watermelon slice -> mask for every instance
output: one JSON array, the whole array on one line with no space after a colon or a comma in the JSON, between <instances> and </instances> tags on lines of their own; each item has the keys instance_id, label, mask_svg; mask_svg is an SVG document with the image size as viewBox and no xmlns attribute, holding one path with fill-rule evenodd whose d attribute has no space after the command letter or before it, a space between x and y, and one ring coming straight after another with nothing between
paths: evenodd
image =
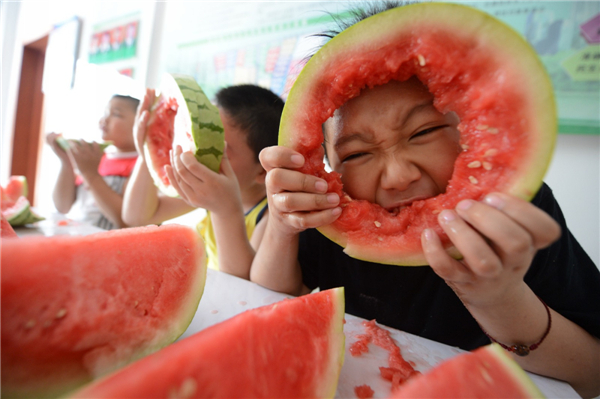
<instances>
[{"instance_id":1,"label":"watermelon slice","mask_svg":"<svg viewBox=\"0 0 600 399\"><path fill-rule=\"evenodd\" d=\"M61 148L66 151L68 148L80 141L81 140L70 139L66 139L61 136L56 137L56 141ZM108 141L104 142L98 143L100 147L103 151L109 146L113 144L113 142L111 141Z\"/></svg>"},{"instance_id":2,"label":"watermelon slice","mask_svg":"<svg viewBox=\"0 0 600 399\"><path fill-rule=\"evenodd\" d=\"M178 225L165 225L115 230L84 236L26 237L2 241L1 310L1 386L3 396L55 397L167 345L184 332L193 317L202 294L206 275L204 247L200 237L192 228Z\"/></svg>"},{"instance_id":3,"label":"watermelon slice","mask_svg":"<svg viewBox=\"0 0 600 399\"><path fill-rule=\"evenodd\" d=\"M392 395L393 399L434 398L509 398L513 399L528 398L544 398L543 394L531 380L527 374L516 362L512 360L498 344L492 344L470 352L456 356L441 363L428 372L411 378Z\"/></svg>"},{"instance_id":4,"label":"watermelon slice","mask_svg":"<svg viewBox=\"0 0 600 399\"><path fill-rule=\"evenodd\" d=\"M28 193L28 188L27 181L25 176L11 176L7 184L0 189L1 205L1 210L2 218L8 222L12 226L16 227L34 223L46 219L32 210L29 200L26 197Z\"/></svg>"},{"instance_id":5,"label":"watermelon slice","mask_svg":"<svg viewBox=\"0 0 600 399\"><path fill-rule=\"evenodd\" d=\"M344 349L343 321L344 315L344 297L343 288L337 288L279 302L272 305L250 310L199 332L96 382L74 394L73 398L147 398L151 397L212 398L325 398L334 396L343 361Z\"/></svg>"},{"instance_id":6,"label":"watermelon slice","mask_svg":"<svg viewBox=\"0 0 600 399\"><path fill-rule=\"evenodd\" d=\"M5 238L13 238L18 236L8 221L0 214L0 238L4 239Z\"/></svg>"},{"instance_id":7,"label":"watermelon slice","mask_svg":"<svg viewBox=\"0 0 600 399\"><path fill-rule=\"evenodd\" d=\"M517 32L487 14L464 5L447 3L422 3L403 6L376 15L360 22L333 38L314 55L302 70L288 96L281 120L279 143L302 153L307 161L301 171L327 179L330 191L340 195L343 212L333 224L318 228L322 233L345 248L345 252L352 257L382 263L400 265L426 265L420 241L422 231L426 228L434 229L453 256L459 256L436 221L441 210L454 208L461 199L481 200L487 193L499 191L530 200L538 190L551 159L557 132L556 109L550 79L534 50ZM434 105L441 113L456 112L461 121L458 127L464 151L456 159L453 175L444 194L417 202L395 214L367 201L352 199L344 192L339 174L325 172L321 146L323 142L322 125L346 101L358 95L363 88L385 84L391 80L404 81L415 75L434 96Z\"/></svg>"},{"instance_id":8,"label":"watermelon slice","mask_svg":"<svg viewBox=\"0 0 600 399\"><path fill-rule=\"evenodd\" d=\"M201 163L218 173L224 149L224 131L218 109L208 99L193 77L179 74L165 74L160 85L160 92L150 110L150 115L147 125L147 134L144 149L148 163L148 168L155 183L163 193L173 197L178 196L176 190L172 187L164 170L164 165L170 165L169 151L177 145L181 145L184 151L192 151Z\"/></svg>"}]
</instances>

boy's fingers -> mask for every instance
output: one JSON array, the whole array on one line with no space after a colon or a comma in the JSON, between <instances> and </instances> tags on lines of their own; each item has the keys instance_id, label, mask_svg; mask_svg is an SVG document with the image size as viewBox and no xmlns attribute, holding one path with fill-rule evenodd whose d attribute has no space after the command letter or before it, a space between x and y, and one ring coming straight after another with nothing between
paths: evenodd
<instances>
[{"instance_id":1,"label":"boy's fingers","mask_svg":"<svg viewBox=\"0 0 600 399\"><path fill-rule=\"evenodd\" d=\"M464 264L451 257L444 248L437 234L431 229L425 229L421 235L421 241L425 257L428 263L432 268L436 274L446 281L459 282L467 282L472 280L472 274Z\"/></svg>"},{"instance_id":2,"label":"boy's fingers","mask_svg":"<svg viewBox=\"0 0 600 399\"><path fill-rule=\"evenodd\" d=\"M187 199L189 195L188 193L193 191L192 188L179 178L177 174L174 170L169 164L164 167L170 182L173 187L177 192L183 199Z\"/></svg>"},{"instance_id":3,"label":"boy's fingers","mask_svg":"<svg viewBox=\"0 0 600 399\"><path fill-rule=\"evenodd\" d=\"M463 256L465 261L470 269L477 275L488 277L493 277L498 275L503 269L503 265L499 257L478 231L474 229L453 210L444 210L439 214L438 219L440 225L451 241L457 249Z\"/></svg>"},{"instance_id":4,"label":"boy's fingers","mask_svg":"<svg viewBox=\"0 0 600 399\"><path fill-rule=\"evenodd\" d=\"M518 198L501 193L491 193L484 198L483 202L488 205L504 213L530 233L533 243L533 245L537 250L545 247L557 240L560 236L561 232L559 224L546 213L529 202Z\"/></svg>"},{"instance_id":5,"label":"boy's fingers","mask_svg":"<svg viewBox=\"0 0 600 399\"><path fill-rule=\"evenodd\" d=\"M185 167L186 171L189 173L188 178L192 176L196 178L201 180L205 180L207 173L213 173L210 169L198 161L192 152L187 151L178 156L177 158L181 164Z\"/></svg>"},{"instance_id":6,"label":"boy's fingers","mask_svg":"<svg viewBox=\"0 0 600 399\"><path fill-rule=\"evenodd\" d=\"M272 202L278 211L285 213L304 211L318 211L333 208L338 206L340 200L338 195L334 193L324 194L296 193L289 193L285 192L272 195Z\"/></svg>"},{"instance_id":7,"label":"boy's fingers","mask_svg":"<svg viewBox=\"0 0 600 399\"><path fill-rule=\"evenodd\" d=\"M342 211L340 207L316 212L311 212L307 213L301 212L287 213L283 215L289 225L300 231L310 228L314 228L329 224L333 222L338 218Z\"/></svg>"},{"instance_id":8,"label":"boy's fingers","mask_svg":"<svg viewBox=\"0 0 600 399\"><path fill-rule=\"evenodd\" d=\"M328 187L326 181L315 176L309 175L296 171L285 169L277 168L269 171L266 177L266 184L269 190L274 193L286 191L295 192L318 193L326 193Z\"/></svg>"},{"instance_id":9,"label":"boy's fingers","mask_svg":"<svg viewBox=\"0 0 600 399\"><path fill-rule=\"evenodd\" d=\"M277 168L297 169L304 164L304 157L297 152L289 148L281 146L271 146L263 149L259 155L259 159L264 169L268 172L272 169Z\"/></svg>"}]
</instances>

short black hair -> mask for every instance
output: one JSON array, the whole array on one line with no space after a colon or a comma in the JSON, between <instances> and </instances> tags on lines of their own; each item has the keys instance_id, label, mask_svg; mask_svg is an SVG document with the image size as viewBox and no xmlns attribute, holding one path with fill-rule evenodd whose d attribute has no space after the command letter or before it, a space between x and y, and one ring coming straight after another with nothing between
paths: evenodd
<instances>
[{"instance_id":1,"label":"short black hair","mask_svg":"<svg viewBox=\"0 0 600 399\"><path fill-rule=\"evenodd\" d=\"M131 106L135 114L136 111L137 113L137 109L139 105L140 101L139 99L126 95L114 94L111 99L115 99L116 98L124 100L128 102Z\"/></svg>"},{"instance_id":2,"label":"short black hair","mask_svg":"<svg viewBox=\"0 0 600 399\"><path fill-rule=\"evenodd\" d=\"M267 147L277 145L281 115L284 107L284 101L272 91L256 85L246 84L226 87L218 91L216 95L216 104L232 118L236 126L247 133L247 143L254 153L257 160L261 150Z\"/></svg>"}]
</instances>

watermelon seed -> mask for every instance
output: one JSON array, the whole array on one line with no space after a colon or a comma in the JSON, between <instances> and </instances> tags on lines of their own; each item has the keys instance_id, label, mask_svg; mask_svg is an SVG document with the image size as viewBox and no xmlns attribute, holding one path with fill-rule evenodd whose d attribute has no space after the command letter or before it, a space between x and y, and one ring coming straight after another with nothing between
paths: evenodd
<instances>
[{"instance_id":1,"label":"watermelon seed","mask_svg":"<svg viewBox=\"0 0 600 399\"><path fill-rule=\"evenodd\" d=\"M498 152L498 150L496 149L489 149L484 153L484 157L488 157L496 155Z\"/></svg>"},{"instance_id":2,"label":"watermelon seed","mask_svg":"<svg viewBox=\"0 0 600 399\"><path fill-rule=\"evenodd\" d=\"M470 147L466 144L461 144L462 149L465 151L467 151L469 148Z\"/></svg>"},{"instance_id":3,"label":"watermelon seed","mask_svg":"<svg viewBox=\"0 0 600 399\"><path fill-rule=\"evenodd\" d=\"M493 127L490 127L486 130L491 134L496 134L500 131L498 129Z\"/></svg>"},{"instance_id":4,"label":"watermelon seed","mask_svg":"<svg viewBox=\"0 0 600 399\"><path fill-rule=\"evenodd\" d=\"M488 125L480 124L482 125L477 125L476 128L478 130L486 130L488 129Z\"/></svg>"},{"instance_id":5,"label":"watermelon seed","mask_svg":"<svg viewBox=\"0 0 600 399\"><path fill-rule=\"evenodd\" d=\"M432 214L436 215L442 212L440 211L442 210L436 209L432 211Z\"/></svg>"},{"instance_id":6,"label":"watermelon seed","mask_svg":"<svg viewBox=\"0 0 600 399\"><path fill-rule=\"evenodd\" d=\"M136 300L134 303L134 308L138 308L137 307L139 304L140 303Z\"/></svg>"},{"instance_id":7,"label":"watermelon seed","mask_svg":"<svg viewBox=\"0 0 600 399\"><path fill-rule=\"evenodd\" d=\"M195 395L197 388L197 383L194 378L190 377L188 377L188 378L184 380L180 388L179 393L179 397L182 398L191 398Z\"/></svg>"},{"instance_id":8,"label":"watermelon seed","mask_svg":"<svg viewBox=\"0 0 600 399\"><path fill-rule=\"evenodd\" d=\"M479 161L472 161L474 162L470 162L467 166L469 168L479 168L481 166L481 162Z\"/></svg>"},{"instance_id":9,"label":"watermelon seed","mask_svg":"<svg viewBox=\"0 0 600 399\"><path fill-rule=\"evenodd\" d=\"M473 176L469 176L469 181L473 184L478 184L478 182L477 178L476 178Z\"/></svg>"},{"instance_id":10,"label":"watermelon seed","mask_svg":"<svg viewBox=\"0 0 600 399\"><path fill-rule=\"evenodd\" d=\"M380 226L381 228L381 223L378 221L374 221L374 225L379 228Z\"/></svg>"},{"instance_id":11,"label":"watermelon seed","mask_svg":"<svg viewBox=\"0 0 600 399\"><path fill-rule=\"evenodd\" d=\"M32 329L36 324L36 321L34 319L30 319L25 325L25 329L30 330L28 329Z\"/></svg>"},{"instance_id":12,"label":"watermelon seed","mask_svg":"<svg viewBox=\"0 0 600 399\"><path fill-rule=\"evenodd\" d=\"M56 320L57 319L63 318L67 313L67 310L64 308L63 308L59 310L55 316Z\"/></svg>"},{"instance_id":13,"label":"watermelon seed","mask_svg":"<svg viewBox=\"0 0 600 399\"><path fill-rule=\"evenodd\" d=\"M424 56L420 54L417 55L418 61L420 66L425 66L426 64L426 62Z\"/></svg>"},{"instance_id":14,"label":"watermelon seed","mask_svg":"<svg viewBox=\"0 0 600 399\"><path fill-rule=\"evenodd\" d=\"M483 168L488 171L492 169L492 164L489 162L483 162Z\"/></svg>"},{"instance_id":15,"label":"watermelon seed","mask_svg":"<svg viewBox=\"0 0 600 399\"><path fill-rule=\"evenodd\" d=\"M380 237L380 236L376 238L380 241L384 241L383 237Z\"/></svg>"},{"instance_id":16,"label":"watermelon seed","mask_svg":"<svg viewBox=\"0 0 600 399\"><path fill-rule=\"evenodd\" d=\"M481 368L480 371L482 376L487 382L492 383L493 381L493 379L487 371L483 368Z\"/></svg>"}]
</instances>

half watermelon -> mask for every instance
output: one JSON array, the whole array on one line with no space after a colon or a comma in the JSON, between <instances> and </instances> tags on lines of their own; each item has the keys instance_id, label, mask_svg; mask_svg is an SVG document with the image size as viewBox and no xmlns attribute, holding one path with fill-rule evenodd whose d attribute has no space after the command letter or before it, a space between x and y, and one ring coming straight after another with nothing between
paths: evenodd
<instances>
[{"instance_id":1,"label":"half watermelon","mask_svg":"<svg viewBox=\"0 0 600 399\"><path fill-rule=\"evenodd\" d=\"M426 373L414 376L404 384L392 395L392 399L437 398L509 398L513 399L528 398L544 398L544 396L522 368L514 361L506 353L498 344L493 344L456 356L441 363Z\"/></svg>"},{"instance_id":2,"label":"half watermelon","mask_svg":"<svg viewBox=\"0 0 600 399\"><path fill-rule=\"evenodd\" d=\"M199 162L218 173L224 149L224 131L218 109L211 103L193 77L179 74L165 74L160 85L160 92L150 110L150 116L148 120L146 140L144 148L148 162L149 170L156 184L163 193L173 197L178 196L176 190L172 187L164 170L164 166L170 165L170 150L179 144L184 151L192 151Z\"/></svg>"},{"instance_id":3,"label":"half watermelon","mask_svg":"<svg viewBox=\"0 0 600 399\"><path fill-rule=\"evenodd\" d=\"M205 256L201 239L193 229L177 225L166 225L116 230L84 236L25 237L18 239L2 240L1 311L1 343L2 395L8 397L56 397L113 370L159 349L172 342L184 332L193 317L202 294L206 275Z\"/></svg>"},{"instance_id":4,"label":"half watermelon","mask_svg":"<svg viewBox=\"0 0 600 399\"><path fill-rule=\"evenodd\" d=\"M499 191L530 200L538 190L551 159L557 132L556 109L550 79L534 50L517 32L485 13L465 5L446 3L421 3L398 7L363 20L334 37L315 54L302 70L288 96L281 120L279 143L302 153L307 161L301 171L321 177L329 182L329 191L340 195L343 212L333 224L318 228L322 233L345 248L345 252L352 257L382 263L400 265L426 265L419 237L425 228L434 229L453 256L459 256L436 221L441 210L454 208L461 199L481 200L488 192ZM391 80L405 81L415 75L434 96L434 105L441 113L456 112L461 120L459 127L463 151L456 160L453 175L444 194L420 201L394 214L375 204L351 198L344 192L340 174L325 172L321 146L323 142L322 124L346 101L360 94L362 89L384 84Z\"/></svg>"},{"instance_id":5,"label":"half watermelon","mask_svg":"<svg viewBox=\"0 0 600 399\"><path fill-rule=\"evenodd\" d=\"M78 398L214 398L325 398L334 396L343 361L344 349L343 321L344 317L344 295L342 287L283 301L267 306L247 311L199 332L86 387L71 397Z\"/></svg>"}]
</instances>

